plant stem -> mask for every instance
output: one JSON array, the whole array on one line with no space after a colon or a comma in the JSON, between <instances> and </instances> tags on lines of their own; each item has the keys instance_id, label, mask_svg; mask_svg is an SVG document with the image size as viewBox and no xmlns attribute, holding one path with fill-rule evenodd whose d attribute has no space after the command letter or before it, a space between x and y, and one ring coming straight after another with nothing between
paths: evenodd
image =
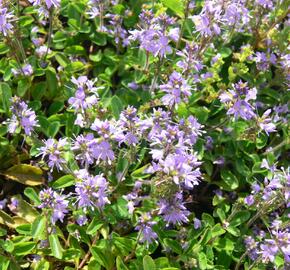
<instances>
[{"instance_id":1,"label":"plant stem","mask_svg":"<svg viewBox=\"0 0 290 270\"><path fill-rule=\"evenodd\" d=\"M185 26L186 19L187 19L189 14L189 10L190 0L187 0L185 8L184 16L183 21L180 32L178 40L176 45L176 49L174 53L174 57L176 53L176 52L178 49L180 45L180 43L182 39L183 34Z\"/></svg>"},{"instance_id":2,"label":"plant stem","mask_svg":"<svg viewBox=\"0 0 290 270\"><path fill-rule=\"evenodd\" d=\"M241 263L243 260L248 254L248 249L247 252L246 250L240 258L235 267L235 270L239 270Z\"/></svg>"},{"instance_id":3,"label":"plant stem","mask_svg":"<svg viewBox=\"0 0 290 270\"><path fill-rule=\"evenodd\" d=\"M53 27L52 26L53 22L52 18L53 20L53 10L52 8L49 12L49 30L48 34L47 49L44 57L44 61L45 63L48 54L49 48L51 44L52 35L52 31Z\"/></svg>"},{"instance_id":4,"label":"plant stem","mask_svg":"<svg viewBox=\"0 0 290 270\"><path fill-rule=\"evenodd\" d=\"M99 234L98 231L93 239L92 243L89 249L85 255L83 259L79 265L77 269L80 269L85 265L89 258L91 254L90 248L95 245L97 241L99 238Z\"/></svg>"}]
</instances>

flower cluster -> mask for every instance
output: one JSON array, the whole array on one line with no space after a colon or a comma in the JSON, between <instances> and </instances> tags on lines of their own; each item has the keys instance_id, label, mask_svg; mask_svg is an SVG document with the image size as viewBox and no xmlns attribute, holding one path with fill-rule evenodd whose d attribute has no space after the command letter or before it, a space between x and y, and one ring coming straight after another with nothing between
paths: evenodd
<instances>
[{"instance_id":1,"label":"flower cluster","mask_svg":"<svg viewBox=\"0 0 290 270\"><path fill-rule=\"evenodd\" d=\"M14 28L11 22L14 20L14 16L12 12L9 12L7 8L3 6L2 0L0 3L0 31L4 36L8 36L8 35L13 33L13 28Z\"/></svg>"},{"instance_id":2,"label":"flower cluster","mask_svg":"<svg viewBox=\"0 0 290 270\"><path fill-rule=\"evenodd\" d=\"M290 54L287 39L289 31L289 1L257 0L147 1L93 0L77 1L53 0L11 1L0 1L0 213L0 265L7 269L24 267L34 269L65 269L75 265L77 269L241 269L242 264L248 269L288 269L290 264L290 240L289 111Z\"/></svg>"},{"instance_id":3,"label":"flower cluster","mask_svg":"<svg viewBox=\"0 0 290 270\"><path fill-rule=\"evenodd\" d=\"M240 117L245 120L249 120L255 117L254 107L253 106L250 102L256 99L257 92L257 88L249 88L247 82L243 82L241 81L233 85L233 88L228 90L227 92L223 92L219 97L221 102L223 103L229 108L227 114L229 115L233 115L236 120Z\"/></svg>"},{"instance_id":4,"label":"flower cluster","mask_svg":"<svg viewBox=\"0 0 290 270\"><path fill-rule=\"evenodd\" d=\"M63 170L63 166L66 164L66 160L64 158L64 151L66 144L67 146L67 141L65 138L58 141L54 139L51 138L45 141L44 142L44 146L40 147L39 149L39 153L42 157L42 159L46 158L48 159L48 163L47 163L51 171L55 168L58 170Z\"/></svg>"},{"instance_id":5,"label":"flower cluster","mask_svg":"<svg viewBox=\"0 0 290 270\"><path fill-rule=\"evenodd\" d=\"M175 21L174 19L166 15L161 15L157 17L154 17L154 14L150 11L145 10L140 16L141 22L141 30L136 30L130 31L130 36L129 38L132 42L137 40L140 44L140 48L144 49L146 52L151 53L155 57L159 56L161 58L166 57L166 54L172 53L172 49L169 43L172 41L177 41L179 37L179 30L177 27L168 29L170 26L174 25Z\"/></svg>"},{"instance_id":6,"label":"flower cluster","mask_svg":"<svg viewBox=\"0 0 290 270\"><path fill-rule=\"evenodd\" d=\"M107 190L108 184L106 180L102 175L98 175L92 176L84 169L80 170L75 172L76 177L77 175L78 181L76 184L75 189L76 194L78 203L78 207L85 209L97 207L101 209L110 202L107 197Z\"/></svg>"},{"instance_id":7,"label":"flower cluster","mask_svg":"<svg viewBox=\"0 0 290 270\"><path fill-rule=\"evenodd\" d=\"M38 121L37 121L35 112L29 108L27 104L18 97L16 96L12 98L11 99L12 105L10 109L12 113L13 114L11 119L8 119L8 129L9 133L14 133L19 129L23 129L26 135L30 136L34 130L38 125Z\"/></svg>"},{"instance_id":8,"label":"flower cluster","mask_svg":"<svg viewBox=\"0 0 290 270\"><path fill-rule=\"evenodd\" d=\"M50 188L49 188L42 190L39 194L39 196L41 203L38 207L44 209L49 212L50 211L52 212L51 219L52 223L54 224L59 220L63 222L66 213L68 213L68 207L69 203L67 199L67 196L59 194L55 191Z\"/></svg>"}]
</instances>

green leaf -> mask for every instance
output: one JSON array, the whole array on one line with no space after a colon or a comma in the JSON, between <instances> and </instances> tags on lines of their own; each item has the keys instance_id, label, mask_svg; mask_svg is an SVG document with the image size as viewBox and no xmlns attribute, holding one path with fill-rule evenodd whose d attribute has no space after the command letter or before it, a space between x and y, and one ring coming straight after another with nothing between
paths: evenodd
<instances>
[{"instance_id":1,"label":"green leaf","mask_svg":"<svg viewBox=\"0 0 290 270\"><path fill-rule=\"evenodd\" d=\"M31 242L21 242L19 243L18 243L14 245L14 249L13 253L18 256L23 255L21 256L25 255L30 254L31 251L35 248L36 244L37 243Z\"/></svg>"},{"instance_id":2,"label":"green leaf","mask_svg":"<svg viewBox=\"0 0 290 270\"><path fill-rule=\"evenodd\" d=\"M100 50L99 50L97 54L91 55L89 55L89 59L94 62L100 62L102 59L102 54Z\"/></svg>"},{"instance_id":3,"label":"green leaf","mask_svg":"<svg viewBox=\"0 0 290 270\"><path fill-rule=\"evenodd\" d=\"M122 111L123 107L122 101L121 101L119 97L115 95L115 96L112 97L110 101L110 107L112 111L113 115L116 119L119 119L121 111Z\"/></svg>"},{"instance_id":4,"label":"green leaf","mask_svg":"<svg viewBox=\"0 0 290 270\"><path fill-rule=\"evenodd\" d=\"M230 226L229 225L226 229L228 232L234 236L239 237L240 235L240 230L238 228Z\"/></svg>"},{"instance_id":5,"label":"green leaf","mask_svg":"<svg viewBox=\"0 0 290 270\"><path fill-rule=\"evenodd\" d=\"M145 171L150 165L149 163L145 165L140 168L139 168L131 173L131 176L134 178L138 178L139 180L139 178L143 179L151 176L151 174L145 173Z\"/></svg>"},{"instance_id":6,"label":"green leaf","mask_svg":"<svg viewBox=\"0 0 290 270\"><path fill-rule=\"evenodd\" d=\"M17 90L17 95L21 97L23 97L28 89L29 89L31 85L29 79L25 78L26 79L22 79L18 81Z\"/></svg>"},{"instance_id":7,"label":"green leaf","mask_svg":"<svg viewBox=\"0 0 290 270\"><path fill-rule=\"evenodd\" d=\"M44 95L47 89L47 83L45 82L38 82L40 83L34 84L34 85L31 92L32 94L33 99L36 100L41 100L41 99Z\"/></svg>"},{"instance_id":8,"label":"green leaf","mask_svg":"<svg viewBox=\"0 0 290 270\"><path fill-rule=\"evenodd\" d=\"M7 239L7 240L2 243L4 244L1 244L2 247L6 252L11 253L14 249L14 244L11 240Z\"/></svg>"},{"instance_id":9,"label":"green leaf","mask_svg":"<svg viewBox=\"0 0 290 270\"><path fill-rule=\"evenodd\" d=\"M231 55L232 51L230 48L226 47L222 47L219 51L220 54L222 58L225 58Z\"/></svg>"},{"instance_id":10,"label":"green leaf","mask_svg":"<svg viewBox=\"0 0 290 270\"><path fill-rule=\"evenodd\" d=\"M222 227L221 224L216 224L211 230L211 234L213 239L214 238L223 234L226 232Z\"/></svg>"},{"instance_id":11,"label":"green leaf","mask_svg":"<svg viewBox=\"0 0 290 270\"><path fill-rule=\"evenodd\" d=\"M156 268L155 262L154 261L149 255L145 255L143 258L143 270L155 270Z\"/></svg>"},{"instance_id":12,"label":"green leaf","mask_svg":"<svg viewBox=\"0 0 290 270\"><path fill-rule=\"evenodd\" d=\"M164 241L165 245L167 245L170 249L171 247L171 250L178 254L182 254L183 252L183 250L181 246L176 240L168 238L165 238Z\"/></svg>"},{"instance_id":13,"label":"green leaf","mask_svg":"<svg viewBox=\"0 0 290 270\"><path fill-rule=\"evenodd\" d=\"M18 225L15 229L18 233L24 235L31 236L31 224L20 224L22 225ZM14 218L15 220L15 217Z\"/></svg>"},{"instance_id":14,"label":"green leaf","mask_svg":"<svg viewBox=\"0 0 290 270\"><path fill-rule=\"evenodd\" d=\"M25 164L21 164L19 165L15 165L7 170L3 173L8 179L19 182L20 183L25 185L34 186L40 185L43 183L42 170L39 168L31 165Z\"/></svg>"},{"instance_id":15,"label":"green leaf","mask_svg":"<svg viewBox=\"0 0 290 270\"><path fill-rule=\"evenodd\" d=\"M44 260L42 260L38 262L36 266L35 270L49 270L50 266L49 262Z\"/></svg>"},{"instance_id":16,"label":"green leaf","mask_svg":"<svg viewBox=\"0 0 290 270\"><path fill-rule=\"evenodd\" d=\"M64 51L65 53L75 55L85 55L86 53L85 49L81 46L79 45L72 45L74 46L67 47Z\"/></svg>"},{"instance_id":17,"label":"green leaf","mask_svg":"<svg viewBox=\"0 0 290 270\"><path fill-rule=\"evenodd\" d=\"M26 27L33 23L34 22L34 18L31 16L20 16L19 18L19 22L21 27Z\"/></svg>"},{"instance_id":18,"label":"green leaf","mask_svg":"<svg viewBox=\"0 0 290 270\"><path fill-rule=\"evenodd\" d=\"M46 217L44 216L40 216L33 222L32 227L32 237L35 238L41 238L42 235L45 231L46 221Z\"/></svg>"},{"instance_id":19,"label":"green leaf","mask_svg":"<svg viewBox=\"0 0 290 270\"><path fill-rule=\"evenodd\" d=\"M37 205L39 205L41 203L39 198L38 195L34 189L35 188L27 187L26 187L24 191L24 194L33 202Z\"/></svg>"},{"instance_id":20,"label":"green leaf","mask_svg":"<svg viewBox=\"0 0 290 270\"><path fill-rule=\"evenodd\" d=\"M120 256L118 256L116 260L116 264L117 270L128 270L128 269L122 260Z\"/></svg>"},{"instance_id":21,"label":"green leaf","mask_svg":"<svg viewBox=\"0 0 290 270\"><path fill-rule=\"evenodd\" d=\"M11 228L16 228L19 224L20 223L16 223L15 219L14 219L8 215L8 214L1 210L0 211L0 224L2 224L7 226Z\"/></svg>"},{"instance_id":22,"label":"green leaf","mask_svg":"<svg viewBox=\"0 0 290 270\"><path fill-rule=\"evenodd\" d=\"M58 122L54 122L50 123L48 130L48 133L49 137L53 138L54 137L55 137L58 132L60 127L60 123Z\"/></svg>"},{"instance_id":23,"label":"green leaf","mask_svg":"<svg viewBox=\"0 0 290 270\"><path fill-rule=\"evenodd\" d=\"M237 212L233 217L230 223L230 226L235 227L236 227L245 222L249 219L251 215L249 211L245 210L244 210Z\"/></svg>"},{"instance_id":24,"label":"green leaf","mask_svg":"<svg viewBox=\"0 0 290 270\"><path fill-rule=\"evenodd\" d=\"M0 56L2 54L6 54L9 50L9 46L4 43L1 42L0 45Z\"/></svg>"},{"instance_id":25,"label":"green leaf","mask_svg":"<svg viewBox=\"0 0 290 270\"><path fill-rule=\"evenodd\" d=\"M6 111L7 114L9 111L10 106L11 102L10 100L12 96L12 92L10 86L6 83L1 82L0 85L0 94L2 97L0 100L2 104L4 111Z\"/></svg>"},{"instance_id":26,"label":"green leaf","mask_svg":"<svg viewBox=\"0 0 290 270\"><path fill-rule=\"evenodd\" d=\"M62 259L63 254L63 250L58 238L59 237L55 234L51 234L53 235L49 235L49 241L51 249L53 256L59 259Z\"/></svg>"},{"instance_id":27,"label":"green leaf","mask_svg":"<svg viewBox=\"0 0 290 270\"><path fill-rule=\"evenodd\" d=\"M7 270L9 266L10 262L10 257L8 260L8 258L1 255L0 256L0 270Z\"/></svg>"},{"instance_id":28,"label":"green leaf","mask_svg":"<svg viewBox=\"0 0 290 270\"><path fill-rule=\"evenodd\" d=\"M95 216L89 225L86 231L87 234L91 235L95 235L98 230L103 226L103 222L100 219L96 217Z\"/></svg>"},{"instance_id":29,"label":"green leaf","mask_svg":"<svg viewBox=\"0 0 290 270\"><path fill-rule=\"evenodd\" d=\"M114 245L118 251L118 254L126 256L131 252L134 247L135 241L129 238L116 236L114 234L113 239L113 241Z\"/></svg>"},{"instance_id":30,"label":"green leaf","mask_svg":"<svg viewBox=\"0 0 290 270\"><path fill-rule=\"evenodd\" d=\"M268 136L264 133L261 133L257 136L256 141L256 145L258 149L260 149L264 148L267 144L268 140Z\"/></svg>"},{"instance_id":31,"label":"green leaf","mask_svg":"<svg viewBox=\"0 0 290 270\"><path fill-rule=\"evenodd\" d=\"M75 184L75 177L71 175L67 175L63 176L58 179L54 182L53 181L52 187L55 189L59 189L71 186Z\"/></svg>"},{"instance_id":32,"label":"green leaf","mask_svg":"<svg viewBox=\"0 0 290 270\"><path fill-rule=\"evenodd\" d=\"M202 221L204 221L205 225L208 226L214 226L215 224L214 218L210 215L206 213L203 213L202 216Z\"/></svg>"},{"instance_id":33,"label":"green leaf","mask_svg":"<svg viewBox=\"0 0 290 270\"><path fill-rule=\"evenodd\" d=\"M224 170L221 171L221 176L224 185L222 185L223 188L230 191L233 190L237 189L239 186L239 182L235 175L234 175L229 171L224 169Z\"/></svg>"},{"instance_id":34,"label":"green leaf","mask_svg":"<svg viewBox=\"0 0 290 270\"><path fill-rule=\"evenodd\" d=\"M17 195L12 197L13 199L17 200L18 204L16 210L15 209L15 214L19 217L24 219L30 223L34 222L34 221L39 214L31 205L24 200L22 199L21 195Z\"/></svg>"},{"instance_id":35,"label":"green leaf","mask_svg":"<svg viewBox=\"0 0 290 270\"><path fill-rule=\"evenodd\" d=\"M57 53L55 56L55 57L57 61L62 67L66 67L70 62L68 58L63 54L61 53Z\"/></svg>"},{"instance_id":36,"label":"green leaf","mask_svg":"<svg viewBox=\"0 0 290 270\"><path fill-rule=\"evenodd\" d=\"M58 84L56 76L56 74L55 70L51 67L46 70L46 80L48 92L48 97L51 98L55 97L57 95L58 89Z\"/></svg>"},{"instance_id":37,"label":"green leaf","mask_svg":"<svg viewBox=\"0 0 290 270\"><path fill-rule=\"evenodd\" d=\"M111 253L112 252L103 248L97 247L92 247L91 250L92 254L96 261L100 262L98 263L100 264L108 270L112 269L113 265L114 265L115 261L113 254Z\"/></svg>"},{"instance_id":38,"label":"green leaf","mask_svg":"<svg viewBox=\"0 0 290 270\"><path fill-rule=\"evenodd\" d=\"M205 253L201 252L199 252L198 255L199 269L204 270L202 269L207 269L207 257Z\"/></svg>"},{"instance_id":39,"label":"green leaf","mask_svg":"<svg viewBox=\"0 0 290 270\"><path fill-rule=\"evenodd\" d=\"M64 103L61 101L56 101L54 102L50 105L50 106L48 110L49 115L52 115L57 113L61 111L64 107Z\"/></svg>"},{"instance_id":40,"label":"green leaf","mask_svg":"<svg viewBox=\"0 0 290 270\"><path fill-rule=\"evenodd\" d=\"M184 17L184 1L182 0L161 0L162 4L173 11L174 12L180 17Z\"/></svg>"},{"instance_id":41,"label":"green leaf","mask_svg":"<svg viewBox=\"0 0 290 270\"><path fill-rule=\"evenodd\" d=\"M76 62L72 62L65 67L65 71L68 72L73 73L78 72L84 69L85 68L85 64L80 61L74 61Z\"/></svg>"}]
</instances>

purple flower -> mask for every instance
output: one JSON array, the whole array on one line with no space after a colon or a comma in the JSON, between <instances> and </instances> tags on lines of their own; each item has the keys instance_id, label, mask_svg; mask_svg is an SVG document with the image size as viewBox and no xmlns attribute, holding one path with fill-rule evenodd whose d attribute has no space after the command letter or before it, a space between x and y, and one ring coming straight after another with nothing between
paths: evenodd
<instances>
[{"instance_id":1,"label":"purple flower","mask_svg":"<svg viewBox=\"0 0 290 270\"><path fill-rule=\"evenodd\" d=\"M258 250L258 244L253 237L249 236L248 235L245 239L245 244L248 250L249 257L253 260L255 260L259 257Z\"/></svg>"},{"instance_id":2,"label":"purple flower","mask_svg":"<svg viewBox=\"0 0 290 270\"><path fill-rule=\"evenodd\" d=\"M88 220L86 216L85 215L81 215L77 217L76 221L78 224L78 225L82 226L86 224Z\"/></svg>"},{"instance_id":3,"label":"purple flower","mask_svg":"<svg viewBox=\"0 0 290 270\"><path fill-rule=\"evenodd\" d=\"M124 143L128 145L134 145L134 146L138 144L140 136L141 136L141 132L138 124L140 121L139 117L137 115L137 109L131 106L128 106L127 109L123 110L120 115L120 119L117 122L115 128L116 126L113 137L119 144L120 146L123 142Z\"/></svg>"},{"instance_id":4,"label":"purple flower","mask_svg":"<svg viewBox=\"0 0 290 270\"><path fill-rule=\"evenodd\" d=\"M274 123L272 123L272 120L269 116L271 112L271 109L267 109L262 116L258 118L258 122L260 129L265 131L265 132L269 137L269 133L274 132L276 132L276 127Z\"/></svg>"},{"instance_id":5,"label":"purple flower","mask_svg":"<svg viewBox=\"0 0 290 270\"><path fill-rule=\"evenodd\" d=\"M191 87L188 85L186 80L182 78L181 74L175 71L170 75L169 80L170 81L166 84L160 85L160 89L165 92L168 93L162 97L161 101L162 101L164 105L168 105L171 107L182 102L187 102L188 98L191 94Z\"/></svg>"},{"instance_id":6,"label":"purple flower","mask_svg":"<svg viewBox=\"0 0 290 270\"><path fill-rule=\"evenodd\" d=\"M75 77L72 77L71 81L75 86L77 88L74 96L69 98L68 102L74 110L74 111L77 115L77 120L76 118L75 124L80 126L83 127L86 122L85 121L88 117L85 113L87 109L91 108L98 103L98 92L97 92L101 87L95 87L94 85L96 81L96 80L92 81L87 78L87 76L81 76L76 79Z\"/></svg>"},{"instance_id":7,"label":"purple flower","mask_svg":"<svg viewBox=\"0 0 290 270\"><path fill-rule=\"evenodd\" d=\"M28 108L28 105L18 97L17 98L16 96L11 99L12 105L10 109L13 114L11 119L8 119L8 132L10 133L14 133L18 127L19 127L23 128L26 135L30 136L31 134L34 130L34 128L38 126L38 121L36 120L36 116L35 112Z\"/></svg>"},{"instance_id":8,"label":"purple flower","mask_svg":"<svg viewBox=\"0 0 290 270\"><path fill-rule=\"evenodd\" d=\"M80 170L75 172L75 173L79 180L76 184L75 191L77 196L78 206L80 208L103 208L106 204L111 203L107 197L107 193L108 183L105 178L101 175L92 176L84 169Z\"/></svg>"},{"instance_id":9,"label":"purple flower","mask_svg":"<svg viewBox=\"0 0 290 270\"><path fill-rule=\"evenodd\" d=\"M183 59L177 62L177 66L182 69L182 73L188 75L193 72L195 71L200 72L203 67L203 65L199 58L198 60L195 53L198 51L198 47L197 45L193 43L193 44L186 43L186 47L182 51L178 51L177 54L178 55L182 57Z\"/></svg>"},{"instance_id":10,"label":"purple flower","mask_svg":"<svg viewBox=\"0 0 290 270\"><path fill-rule=\"evenodd\" d=\"M93 156L94 147L96 146L97 142L93 135L93 134L90 133L86 135L81 135L77 136L75 140L72 145L72 150L78 153L76 156L76 159L81 161L82 166L84 164L88 165L89 164L93 164L94 160L94 154Z\"/></svg>"},{"instance_id":11,"label":"purple flower","mask_svg":"<svg viewBox=\"0 0 290 270\"><path fill-rule=\"evenodd\" d=\"M43 45L39 47L37 48L36 48L35 52L37 56L41 58L45 56L47 52L48 54L52 52L51 51L46 45Z\"/></svg>"},{"instance_id":12,"label":"purple flower","mask_svg":"<svg viewBox=\"0 0 290 270\"><path fill-rule=\"evenodd\" d=\"M13 33L13 26L11 23L11 22L14 17L13 13L12 12L8 12L8 9L4 7L2 7L2 0L0 3L0 31L4 36L8 36L8 35Z\"/></svg>"},{"instance_id":13,"label":"purple flower","mask_svg":"<svg viewBox=\"0 0 290 270\"><path fill-rule=\"evenodd\" d=\"M183 184L187 189L192 189L194 185L198 185L201 177L201 173L199 168L196 167L201 163L197 161L197 157L194 155L187 155L175 154L170 154L163 160L159 160L159 164L157 166L153 166L157 171L161 170L167 175L171 177L173 182L178 185Z\"/></svg>"},{"instance_id":14,"label":"purple flower","mask_svg":"<svg viewBox=\"0 0 290 270\"><path fill-rule=\"evenodd\" d=\"M7 201L7 199L4 199L0 201L0 209L2 210L6 207Z\"/></svg>"},{"instance_id":15,"label":"purple flower","mask_svg":"<svg viewBox=\"0 0 290 270\"><path fill-rule=\"evenodd\" d=\"M212 137L208 136L206 136L206 141L205 148L209 151L213 149L213 141Z\"/></svg>"},{"instance_id":16,"label":"purple flower","mask_svg":"<svg viewBox=\"0 0 290 270\"><path fill-rule=\"evenodd\" d=\"M256 56L254 57L254 61L255 61L257 65L257 69L261 71L267 71L269 68L271 63L272 64L276 64L276 59L277 59L275 55L271 53L269 56L266 53L262 52L256 52Z\"/></svg>"},{"instance_id":17,"label":"purple flower","mask_svg":"<svg viewBox=\"0 0 290 270\"><path fill-rule=\"evenodd\" d=\"M46 1L38 0L29 0L29 2L33 4L35 6L40 6L45 4L43 3L44 1L47 8L48 9L50 9L52 7L56 8L60 6L60 0L44 0Z\"/></svg>"},{"instance_id":18,"label":"purple flower","mask_svg":"<svg viewBox=\"0 0 290 270\"><path fill-rule=\"evenodd\" d=\"M167 225L171 224L175 225L177 224L181 225L182 223L186 223L189 221L188 218L190 212L187 210L182 201L182 194L180 193L176 193L172 199L161 199L159 202L159 210L158 214L162 215L163 219L167 222Z\"/></svg>"},{"instance_id":19,"label":"purple flower","mask_svg":"<svg viewBox=\"0 0 290 270\"><path fill-rule=\"evenodd\" d=\"M198 229L201 228L202 225L200 220L198 218L194 218L194 229Z\"/></svg>"},{"instance_id":20,"label":"purple flower","mask_svg":"<svg viewBox=\"0 0 290 270\"><path fill-rule=\"evenodd\" d=\"M12 69L12 71L15 77L16 76L24 74L22 75L26 76L31 76L33 73L33 69L31 65L29 64L24 65L21 69Z\"/></svg>"},{"instance_id":21,"label":"purple flower","mask_svg":"<svg viewBox=\"0 0 290 270\"><path fill-rule=\"evenodd\" d=\"M99 16L100 14L99 8L95 7L93 7L87 12L86 13L88 16L89 14L89 19L93 19Z\"/></svg>"},{"instance_id":22,"label":"purple flower","mask_svg":"<svg viewBox=\"0 0 290 270\"><path fill-rule=\"evenodd\" d=\"M66 213L68 213L68 201L66 200L67 196L61 195L54 191L50 188L49 188L42 190L39 194L39 195L41 203L38 208L43 208L47 210L51 210L52 212L51 220L54 225L59 219L62 223Z\"/></svg>"},{"instance_id":23,"label":"purple flower","mask_svg":"<svg viewBox=\"0 0 290 270\"><path fill-rule=\"evenodd\" d=\"M142 38L140 41L140 47L151 53L155 56L159 55L163 57L167 54L172 52L172 50L170 46L169 45L169 39L160 32L152 29L148 30L147 30L142 33Z\"/></svg>"},{"instance_id":24,"label":"purple flower","mask_svg":"<svg viewBox=\"0 0 290 270\"><path fill-rule=\"evenodd\" d=\"M255 199L253 195L250 195L248 196L244 199L245 203L249 206L253 205L255 201Z\"/></svg>"},{"instance_id":25,"label":"purple flower","mask_svg":"<svg viewBox=\"0 0 290 270\"><path fill-rule=\"evenodd\" d=\"M93 147L92 152L93 157L97 160L97 163L101 162L99 161L101 160L108 163L110 165L115 158L114 153L109 142L105 141L100 141L102 142L98 143Z\"/></svg>"},{"instance_id":26,"label":"purple flower","mask_svg":"<svg viewBox=\"0 0 290 270\"><path fill-rule=\"evenodd\" d=\"M128 82L128 87L134 90L137 90L139 86L136 82L130 82L129 84Z\"/></svg>"},{"instance_id":27,"label":"purple flower","mask_svg":"<svg viewBox=\"0 0 290 270\"><path fill-rule=\"evenodd\" d=\"M256 3L261 6L268 9L272 9L273 7L273 0L255 0Z\"/></svg>"},{"instance_id":28,"label":"purple flower","mask_svg":"<svg viewBox=\"0 0 290 270\"><path fill-rule=\"evenodd\" d=\"M91 129L97 132L97 134L101 137L105 139L108 139L112 137L115 132L114 122L108 121L109 120L102 121L97 118L96 118L92 125L91 124Z\"/></svg>"},{"instance_id":29,"label":"purple flower","mask_svg":"<svg viewBox=\"0 0 290 270\"><path fill-rule=\"evenodd\" d=\"M43 142L45 145L39 148L39 154L37 155L41 155L43 160L46 157L48 157L48 166L50 167L50 171L51 171L56 167L58 171L59 170L63 170L63 166L66 162L67 161L63 158L64 150L65 146L67 145L67 141L65 138L58 141L55 140L51 138Z\"/></svg>"},{"instance_id":30,"label":"purple flower","mask_svg":"<svg viewBox=\"0 0 290 270\"><path fill-rule=\"evenodd\" d=\"M221 102L226 104L229 109L228 110L227 114L229 115L233 115L236 120L240 117L245 120L249 120L255 117L255 114L253 110L253 106L248 102L251 100L255 100L257 92L256 88L254 88L250 89L247 85L247 83L244 83L240 81L239 83L233 84L233 89L228 90L227 92L223 92L219 97Z\"/></svg>"},{"instance_id":31,"label":"purple flower","mask_svg":"<svg viewBox=\"0 0 290 270\"><path fill-rule=\"evenodd\" d=\"M274 262L275 258L275 256L279 250L279 249L274 240L265 239L265 244L261 244L260 247L260 251L257 253L261 254L262 258L262 261L265 263L270 262L268 261Z\"/></svg>"},{"instance_id":32,"label":"purple flower","mask_svg":"<svg viewBox=\"0 0 290 270\"><path fill-rule=\"evenodd\" d=\"M153 242L154 240L158 238L157 233L153 231L152 226L156 224L156 222L150 220L152 219L150 213L144 213L146 214L141 214L143 215L139 218L138 225L134 228L137 230L138 230L141 235L140 241L141 243L146 242L149 244Z\"/></svg>"}]
</instances>

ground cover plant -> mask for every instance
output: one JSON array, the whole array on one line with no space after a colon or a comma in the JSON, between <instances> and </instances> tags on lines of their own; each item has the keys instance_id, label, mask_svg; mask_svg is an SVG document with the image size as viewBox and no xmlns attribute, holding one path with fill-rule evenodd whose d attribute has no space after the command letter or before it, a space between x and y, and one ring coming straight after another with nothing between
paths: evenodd
<instances>
[{"instance_id":1,"label":"ground cover plant","mask_svg":"<svg viewBox=\"0 0 290 270\"><path fill-rule=\"evenodd\" d=\"M289 52L289 0L207 0L203 1L175 0L17 0L0 1L0 269L69 270L182 269L246 269L251 270L290 269L290 241L289 104L290 57Z\"/></svg>"}]
</instances>

